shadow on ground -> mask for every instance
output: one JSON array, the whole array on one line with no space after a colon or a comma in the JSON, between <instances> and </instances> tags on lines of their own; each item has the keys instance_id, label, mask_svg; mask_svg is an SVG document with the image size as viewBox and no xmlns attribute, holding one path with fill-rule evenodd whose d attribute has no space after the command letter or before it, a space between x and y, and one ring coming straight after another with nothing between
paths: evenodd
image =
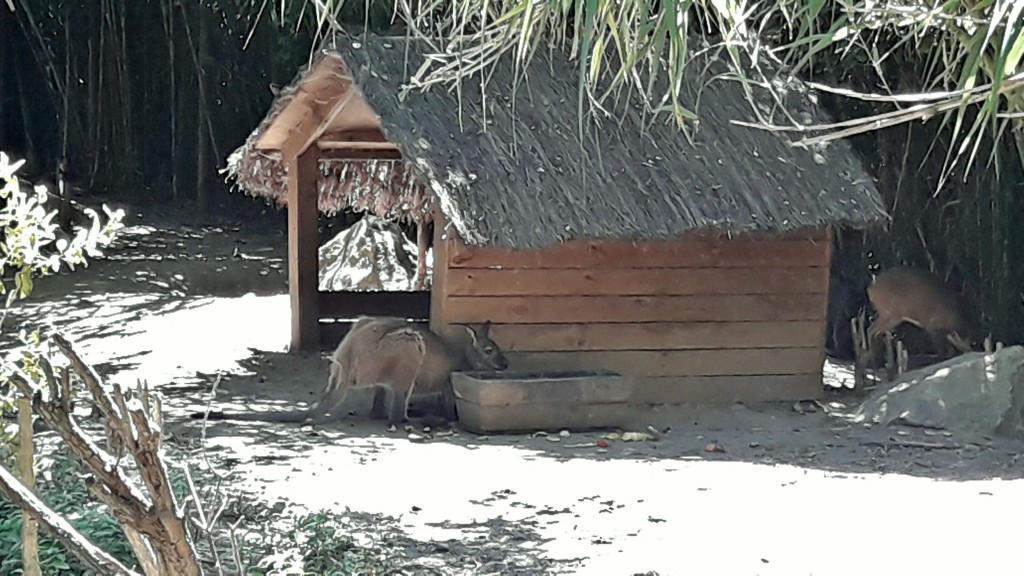
<instances>
[{"instance_id":1,"label":"shadow on ground","mask_svg":"<svg viewBox=\"0 0 1024 576\"><path fill-rule=\"evenodd\" d=\"M714 407L660 406L634 406L627 430L645 432L650 425L661 438L630 443L607 435L612 431L584 431L562 436L557 429L533 434L479 435L454 427L429 428L406 426L389 433L386 423L366 419L369 397L358 395L347 406L356 416L315 426L264 422L208 421L206 435L213 437L236 435L274 444L314 445L329 444L339 437L375 442L422 444L442 442L473 449L503 446L527 450L531 456L566 461L580 458L600 461L618 459L651 460L694 459L722 462L746 462L764 465L785 464L819 470L854 474L894 472L939 480L1011 479L1024 477L1024 467L1018 466L1019 442L994 436L962 437L942 431L902 426L869 426L855 421L853 413L862 396L852 392L830 390L821 402L740 404ZM227 411L275 411L307 408L318 399L327 373L327 360L313 356L298 357L281 353L260 353L243 363L248 373L226 377L219 385L212 409ZM200 398L168 398L177 413L205 410L213 380L208 379ZM195 438L197 422L181 422L177 434Z\"/></svg>"}]
</instances>

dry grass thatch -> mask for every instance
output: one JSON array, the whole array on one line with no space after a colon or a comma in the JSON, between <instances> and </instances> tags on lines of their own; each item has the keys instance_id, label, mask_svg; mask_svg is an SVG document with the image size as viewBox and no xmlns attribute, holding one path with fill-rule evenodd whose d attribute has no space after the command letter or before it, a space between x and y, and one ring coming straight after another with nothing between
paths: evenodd
<instances>
[{"instance_id":1,"label":"dry grass thatch","mask_svg":"<svg viewBox=\"0 0 1024 576\"><path fill-rule=\"evenodd\" d=\"M516 81L511 60L488 75L484 99L478 78L463 82L459 91L402 91L429 53L424 42L368 36L356 39L338 36L320 53L340 56L366 102L380 116L382 132L399 148L404 161L346 162L346 168L321 166L320 209L329 212L348 205L390 216L402 215L416 219L434 201L467 243L525 249L577 238L667 239L695 229L732 233L780 232L839 224L863 228L888 217L872 180L845 141L814 151L791 147L783 136L736 125L731 120L750 118L751 111L740 83L711 78L725 70L724 61L696 62L683 98L700 102L698 127L691 141L666 118L651 119L641 104L624 99L606 108L608 116L584 118L582 139L579 131L577 74L571 62L556 54L537 54L526 77ZM303 73L281 95L265 121L231 157L229 171L245 192L283 202L285 177L280 160L254 150L253 143L303 78ZM778 107L766 90L751 86L764 116L785 113L806 122L821 122L825 117L812 96L797 83L775 87L785 107Z\"/></svg>"}]
</instances>

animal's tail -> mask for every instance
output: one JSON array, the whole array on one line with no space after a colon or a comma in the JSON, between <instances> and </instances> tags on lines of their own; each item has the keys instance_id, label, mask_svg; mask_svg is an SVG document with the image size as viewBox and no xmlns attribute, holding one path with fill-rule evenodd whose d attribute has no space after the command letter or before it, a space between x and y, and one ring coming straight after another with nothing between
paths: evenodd
<instances>
[{"instance_id":1,"label":"animal's tail","mask_svg":"<svg viewBox=\"0 0 1024 576\"><path fill-rule=\"evenodd\" d=\"M203 412L196 412L191 414L190 418L198 420L223 420L246 421L279 422L297 423L306 421L309 417L311 411L305 410L300 411L278 411L256 412L223 412L219 411Z\"/></svg>"},{"instance_id":2,"label":"animal's tail","mask_svg":"<svg viewBox=\"0 0 1024 576\"><path fill-rule=\"evenodd\" d=\"M344 396L338 397L338 390L344 378L343 365L335 359L333 355L329 358L331 363L327 385L318 403L312 408L304 413L304 417L297 421L313 420L319 420L335 408L341 401ZM281 420L284 421L295 421L297 420Z\"/></svg>"},{"instance_id":3,"label":"animal's tail","mask_svg":"<svg viewBox=\"0 0 1024 576\"><path fill-rule=\"evenodd\" d=\"M415 386L418 380L421 371L425 362L427 352L425 342L422 333L414 330L413 331L417 347L420 353L420 358L418 366L408 390L404 399L405 417L408 418L409 400L413 397Z\"/></svg>"}]
</instances>

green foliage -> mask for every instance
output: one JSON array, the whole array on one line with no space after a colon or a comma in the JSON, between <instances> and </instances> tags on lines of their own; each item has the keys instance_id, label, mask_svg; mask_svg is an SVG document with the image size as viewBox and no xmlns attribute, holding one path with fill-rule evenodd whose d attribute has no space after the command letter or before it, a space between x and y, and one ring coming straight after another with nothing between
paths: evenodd
<instances>
[{"instance_id":1,"label":"green foliage","mask_svg":"<svg viewBox=\"0 0 1024 576\"><path fill-rule=\"evenodd\" d=\"M869 117L845 127L824 127L822 131L835 133L817 137L821 140L879 129L895 124L938 116L951 128L941 184L963 160L969 169L976 162L983 140L999 141L1008 131L1015 136L1020 158L1024 163L1024 141L1020 134L1024 121L1024 91L1024 0L999 0L992 2L953 0L940 3L870 2L863 0L847 3L817 3L818 10L808 10L806 2L785 1L766 3L754 19L788 23L777 30L784 35L776 50L795 73L805 73L816 59L829 63L853 56L865 63L858 69L862 76L876 75L883 93L870 96L851 92L850 97L887 103L901 111ZM911 93L890 97L884 93L920 61L923 65ZM990 160L996 160L995 145Z\"/></svg>"},{"instance_id":2,"label":"green foliage","mask_svg":"<svg viewBox=\"0 0 1024 576\"><path fill-rule=\"evenodd\" d=\"M24 162L11 160L5 153L0 152L0 198L5 203L0 210L0 294L6 294L6 308L17 300L28 297L34 287L34 279L57 273L64 265L72 270L77 266L87 265L86 257L102 256L101 248L108 246L122 226L123 214L121 210L113 211L104 206L107 220L104 225L94 210L85 209L91 220L91 226L81 227L69 238L63 235L54 219L57 212L57 207L47 208L48 194L44 186L29 187L20 182L16 174ZM0 359L0 381L5 381L12 368L17 367L29 376L38 380L42 378L38 361L39 355L44 353L43 344L38 330L22 330L16 335L21 347L19 352L6 355ZM11 456L10 447L14 438L10 435L1 435L0 440L0 458L7 462ZM12 389L0 398L0 410L12 410Z\"/></svg>"},{"instance_id":3,"label":"green foliage","mask_svg":"<svg viewBox=\"0 0 1024 576\"><path fill-rule=\"evenodd\" d=\"M301 568L303 574L332 576L392 573L395 567L392 561L381 548L362 546L353 541L340 516L325 511L298 517L295 529L282 533L269 528L264 532L270 537L258 543L265 551L263 558L249 573L254 575L273 574L288 569L290 574L296 567Z\"/></svg>"},{"instance_id":4,"label":"green foliage","mask_svg":"<svg viewBox=\"0 0 1024 576\"><path fill-rule=\"evenodd\" d=\"M55 459L47 470L41 476L37 492L52 508L70 521L86 538L129 566L135 565L134 555L118 523L103 507L93 503L83 479L76 473L76 465L70 457L62 456ZM0 575L17 574L21 569L21 537L22 515L20 509L3 498L0 502ZM85 573L85 567L58 542L43 532L39 541L39 553L43 575L76 575Z\"/></svg>"},{"instance_id":5,"label":"green foliage","mask_svg":"<svg viewBox=\"0 0 1024 576\"><path fill-rule=\"evenodd\" d=\"M639 93L652 112L670 112L680 126L695 118L694 102L683 102L679 87L695 50L724 50L734 64L732 77L742 80L763 80L757 61L773 61L798 74L807 72L815 61L856 66L858 75L877 74L884 94L869 95L844 92L847 97L883 101L902 110L889 116L868 117L842 125L787 128L817 134L803 139L805 145L939 115L955 127L944 170L948 175L960 160L975 161L983 136L997 139L1013 133L1024 164L1024 61L1024 0L918 2L855 0L839 2L792 0L737 2L726 0L588 0L582 3L563 0L397 0L394 5L416 36L433 37L440 50L430 66L415 73L419 85L448 84L485 71L507 53L513 53L518 64L524 67L539 49L559 48L579 60L579 107L598 105L621 94ZM884 89L895 82L884 70L889 61L910 56L930 62L918 89L929 93L888 98ZM330 0L316 4L323 24L352 4L344 0ZM694 37L713 42L707 46L691 45ZM295 0L280 0L282 5L295 5Z\"/></svg>"}]
</instances>

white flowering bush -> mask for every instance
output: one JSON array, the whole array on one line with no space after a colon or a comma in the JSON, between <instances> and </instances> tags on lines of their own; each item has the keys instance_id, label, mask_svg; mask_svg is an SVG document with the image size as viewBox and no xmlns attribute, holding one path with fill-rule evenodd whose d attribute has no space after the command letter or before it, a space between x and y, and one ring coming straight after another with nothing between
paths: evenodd
<instances>
[{"instance_id":1,"label":"white flowering bush","mask_svg":"<svg viewBox=\"0 0 1024 576\"><path fill-rule=\"evenodd\" d=\"M48 192L44 186L29 186L19 180L16 174L25 161L14 161L5 153L0 151L0 199L3 203L0 213L0 295L6 294L5 308L0 317L0 336L9 340L14 339L20 346L15 350L0 354L0 384L6 384L13 369L18 368L20 372L38 380L43 378L38 359L48 353L43 347L39 330L20 329L17 334L8 334L7 327L3 325L7 309L16 301L28 297L33 290L34 279L58 272L64 265L70 269L87 265L87 259L102 255L101 249L109 245L122 227L124 214L121 210L112 211L105 206L106 222L102 222L94 209L84 209L92 224L73 230L71 237L63 233L55 221L57 209L47 209ZM13 390L4 385L0 397L0 410L10 412L13 408ZM0 431L0 454L8 455L13 436Z\"/></svg>"},{"instance_id":2,"label":"white flowering bush","mask_svg":"<svg viewBox=\"0 0 1024 576\"><path fill-rule=\"evenodd\" d=\"M20 182L15 174L25 161L14 162L4 153L0 151L0 197L4 202L0 215L0 228L3 234L3 241L0 245L0 271L4 280L0 283L0 294L7 294L7 305L30 294L33 286L33 278L57 272L64 264L71 269L87 263L86 258L102 255L101 248L108 246L123 225L123 211L112 211L104 204L107 222L103 224L94 209L84 209L92 222L91 226L78 228L70 239L63 237L55 220L56 210L47 211L48 192L44 186L27 187ZM12 286L9 274L14 273Z\"/></svg>"}]
</instances>

